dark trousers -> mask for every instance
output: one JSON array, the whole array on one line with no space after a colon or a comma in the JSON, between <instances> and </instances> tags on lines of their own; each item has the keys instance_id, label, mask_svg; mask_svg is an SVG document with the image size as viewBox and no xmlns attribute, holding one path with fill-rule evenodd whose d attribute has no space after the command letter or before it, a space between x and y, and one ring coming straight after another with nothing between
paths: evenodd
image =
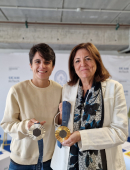
<instances>
[{"instance_id":1,"label":"dark trousers","mask_svg":"<svg viewBox=\"0 0 130 170\"><path fill-rule=\"evenodd\" d=\"M16 163L12 160L10 161L9 170L36 170L36 165L21 165ZM52 170L52 168L50 166L51 160L47 160L49 161L43 162L43 169L40 170Z\"/></svg>"}]
</instances>

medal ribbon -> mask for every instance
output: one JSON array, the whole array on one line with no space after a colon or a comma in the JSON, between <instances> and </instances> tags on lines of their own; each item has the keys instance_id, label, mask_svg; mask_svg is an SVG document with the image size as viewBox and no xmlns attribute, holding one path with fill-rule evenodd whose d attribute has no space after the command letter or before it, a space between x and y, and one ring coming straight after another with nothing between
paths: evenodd
<instances>
[{"instance_id":1,"label":"medal ribbon","mask_svg":"<svg viewBox=\"0 0 130 170\"><path fill-rule=\"evenodd\" d=\"M39 140L38 141L39 154L38 163L36 165L36 170L42 170L43 166L43 138ZM34 123L37 124L41 124L39 123Z\"/></svg>"},{"instance_id":2,"label":"medal ribbon","mask_svg":"<svg viewBox=\"0 0 130 170\"><path fill-rule=\"evenodd\" d=\"M67 127L70 116L71 104L67 101L63 101L62 104L62 122L61 126L66 126ZM57 139L57 144L60 149L62 146L62 145Z\"/></svg>"}]
</instances>

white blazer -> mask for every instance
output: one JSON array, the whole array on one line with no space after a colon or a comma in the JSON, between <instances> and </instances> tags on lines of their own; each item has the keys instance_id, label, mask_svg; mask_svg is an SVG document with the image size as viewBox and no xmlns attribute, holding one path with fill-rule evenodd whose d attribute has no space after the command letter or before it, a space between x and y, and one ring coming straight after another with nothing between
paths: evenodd
<instances>
[{"instance_id":1,"label":"white blazer","mask_svg":"<svg viewBox=\"0 0 130 170\"><path fill-rule=\"evenodd\" d=\"M107 166L108 170L126 170L122 151L121 143L122 144L127 140L128 134L128 123L127 110L125 98L123 89L122 85L118 82L113 80L107 79L107 80L101 83L102 87L104 102L104 121L103 126L102 128L92 129L88 129L79 131L81 135L81 141L77 143L81 151L88 150L98 150L105 149L107 162ZM70 147L62 146L61 150L56 143L54 153L52 159L51 166L53 170L67 170L69 153ZM68 127L72 133L73 131L73 122L74 110L76 98L78 87L78 82L76 85L72 86L67 85L67 84L63 87L62 98L63 101L69 101L71 104L71 108L70 119L68 125Z\"/></svg>"}]
</instances>

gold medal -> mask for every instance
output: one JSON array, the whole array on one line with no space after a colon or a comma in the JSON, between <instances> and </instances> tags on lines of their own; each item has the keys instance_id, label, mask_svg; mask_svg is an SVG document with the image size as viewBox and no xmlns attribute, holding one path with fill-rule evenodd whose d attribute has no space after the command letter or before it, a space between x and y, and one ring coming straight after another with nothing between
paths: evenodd
<instances>
[{"instance_id":1,"label":"gold medal","mask_svg":"<svg viewBox=\"0 0 130 170\"><path fill-rule=\"evenodd\" d=\"M56 139L62 143L64 141L68 139L71 134L69 129L65 126L62 126L58 127L59 128L55 131L55 135Z\"/></svg>"}]
</instances>

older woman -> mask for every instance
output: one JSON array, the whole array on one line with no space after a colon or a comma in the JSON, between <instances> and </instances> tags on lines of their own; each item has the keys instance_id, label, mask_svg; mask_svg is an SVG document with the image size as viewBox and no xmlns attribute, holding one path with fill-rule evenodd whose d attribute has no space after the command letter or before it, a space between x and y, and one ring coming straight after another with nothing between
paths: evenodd
<instances>
[{"instance_id":1,"label":"older woman","mask_svg":"<svg viewBox=\"0 0 130 170\"><path fill-rule=\"evenodd\" d=\"M122 85L118 82L107 78L111 76L104 66L102 62L101 57L98 50L93 44L89 43L83 43L74 47L70 55L69 62L69 67L70 81L64 86L62 100L67 101L71 103L71 111L68 126L72 134L67 140L62 143L62 149L56 145L52 161L51 166L53 170L124 170L125 168L121 145L120 144L124 143L127 139L127 111L125 98Z\"/></svg>"}]
</instances>

